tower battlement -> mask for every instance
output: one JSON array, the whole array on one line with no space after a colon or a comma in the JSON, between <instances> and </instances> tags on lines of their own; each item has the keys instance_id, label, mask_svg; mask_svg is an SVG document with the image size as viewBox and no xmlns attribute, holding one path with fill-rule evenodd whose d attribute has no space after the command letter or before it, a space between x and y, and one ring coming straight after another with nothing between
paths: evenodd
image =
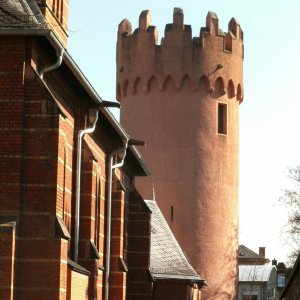
<instances>
[{"instance_id":1,"label":"tower battlement","mask_svg":"<svg viewBox=\"0 0 300 300\"><path fill-rule=\"evenodd\" d=\"M228 32L224 33L219 27L218 17L214 12L208 12L206 19L206 26L201 28L199 37L192 37L192 26L184 24L184 15L182 9L175 8L173 14L173 23L166 25L164 36L158 44L158 31L156 27L151 25L151 16L148 10L143 11L139 18L139 27L132 32L132 24L126 19L119 23L117 47L117 99L121 100L129 93L134 94L140 92L145 93L149 92L154 81L160 91L163 91L167 81L171 80L176 91L180 91L184 82L188 81L193 92L197 92L204 81L207 86L207 91L211 94L221 81L221 94L228 91L242 101L242 89L243 47L243 33L239 24L233 17L228 24Z\"/></svg>"},{"instance_id":2,"label":"tower battlement","mask_svg":"<svg viewBox=\"0 0 300 300\"><path fill-rule=\"evenodd\" d=\"M150 164L152 176L146 179L137 180L137 187L144 199L150 199L155 188L156 201L179 243L189 258L193 266L210 286L202 291L201 299L206 300L210 299L219 300L225 299L237 300L238 263L236 254L238 247L238 181L239 105L243 98L243 33L239 24L234 18L229 21L227 34L220 30L217 15L211 12L207 14L205 27L201 28L198 36L193 37L191 26L184 23L184 15L182 9L174 8L173 23L166 25L164 35L159 44L157 28L151 25L151 17L149 11L143 11L140 16L138 28L133 31L129 20L124 20L119 24L117 50L117 99L122 102L120 121L129 134L146 141L147 147L141 150L144 158Z\"/></svg>"}]
</instances>

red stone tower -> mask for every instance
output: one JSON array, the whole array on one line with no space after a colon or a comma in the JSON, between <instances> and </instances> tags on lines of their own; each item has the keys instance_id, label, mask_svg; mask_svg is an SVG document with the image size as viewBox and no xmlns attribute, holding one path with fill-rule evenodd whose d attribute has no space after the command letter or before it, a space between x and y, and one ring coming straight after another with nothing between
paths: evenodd
<instances>
[{"instance_id":1,"label":"red stone tower","mask_svg":"<svg viewBox=\"0 0 300 300\"><path fill-rule=\"evenodd\" d=\"M157 41L157 28L150 25L150 14L147 10L140 13L139 28L132 33L130 21L124 20L119 24L117 50L117 97L121 104L121 123L131 135L146 140L147 146L142 152L152 171L152 177L137 183L144 197L151 198L154 186L157 201L175 235L195 268L208 283L209 287L203 291L203 299L236 299L237 285L238 217L238 151L239 105L242 100L243 60L243 34L239 25L234 18L229 22L228 33L224 33L219 28L216 14L209 12L206 21L206 27L202 28L198 37L192 37L191 27L183 23L183 13L181 9L174 8L173 23L167 25L160 45Z\"/></svg>"}]
</instances>

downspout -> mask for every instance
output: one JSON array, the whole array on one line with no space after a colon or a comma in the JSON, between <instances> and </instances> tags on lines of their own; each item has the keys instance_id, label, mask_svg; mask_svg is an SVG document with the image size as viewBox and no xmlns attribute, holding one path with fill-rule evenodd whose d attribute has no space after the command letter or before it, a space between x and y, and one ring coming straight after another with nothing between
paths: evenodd
<instances>
[{"instance_id":1,"label":"downspout","mask_svg":"<svg viewBox=\"0 0 300 300\"><path fill-rule=\"evenodd\" d=\"M78 260L78 252L79 234L79 230L80 208L80 196L81 172L81 168L82 146L82 140L85 134L89 134L94 132L98 118L99 112L97 109L95 120L93 125L91 128L87 128L79 131L78 136L77 149L77 165L76 186L76 194L75 215L75 226L74 247L74 260L77 264Z\"/></svg>"},{"instance_id":2,"label":"downspout","mask_svg":"<svg viewBox=\"0 0 300 300\"><path fill-rule=\"evenodd\" d=\"M58 46L58 49L56 50L57 54L57 60L53 65L45 66L41 71L40 69L39 75L42 81L43 80L44 82L44 78L43 78L45 73L52 71L60 67L61 63L62 64L64 52L65 52L64 48L62 46Z\"/></svg>"},{"instance_id":3,"label":"downspout","mask_svg":"<svg viewBox=\"0 0 300 300\"><path fill-rule=\"evenodd\" d=\"M108 193L107 214L107 230L106 234L107 238L106 257L105 278L105 300L109 300L109 286L110 272L111 240L111 213L112 191L112 178L113 170L115 169L123 166L126 155L126 153L128 145L128 140L129 139L125 140L124 146L120 148L115 150L110 154L109 159L109 164L108 185ZM123 151L123 156L120 162L113 164L115 155L122 153Z\"/></svg>"}]
</instances>

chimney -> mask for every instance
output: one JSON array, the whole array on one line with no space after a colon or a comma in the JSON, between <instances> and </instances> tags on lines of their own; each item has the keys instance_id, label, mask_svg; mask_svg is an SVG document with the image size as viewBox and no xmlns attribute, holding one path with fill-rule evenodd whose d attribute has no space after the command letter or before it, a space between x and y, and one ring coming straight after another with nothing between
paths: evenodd
<instances>
[{"instance_id":1,"label":"chimney","mask_svg":"<svg viewBox=\"0 0 300 300\"><path fill-rule=\"evenodd\" d=\"M67 43L68 33L68 6L69 0L36 0L37 3L43 15L48 26L48 28L52 29L55 34L62 44L66 47Z\"/></svg>"},{"instance_id":2,"label":"chimney","mask_svg":"<svg viewBox=\"0 0 300 300\"><path fill-rule=\"evenodd\" d=\"M265 247L259 247L259 257L261 258L265 258Z\"/></svg>"}]
</instances>

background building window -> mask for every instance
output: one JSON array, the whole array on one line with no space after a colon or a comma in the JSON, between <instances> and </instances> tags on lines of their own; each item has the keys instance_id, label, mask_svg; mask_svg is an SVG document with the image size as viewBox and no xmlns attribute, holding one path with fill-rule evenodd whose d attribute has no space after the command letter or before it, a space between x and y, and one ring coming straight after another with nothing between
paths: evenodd
<instances>
[{"instance_id":1,"label":"background building window","mask_svg":"<svg viewBox=\"0 0 300 300\"><path fill-rule=\"evenodd\" d=\"M258 296L256 295L243 295L243 296L242 300L258 300Z\"/></svg>"},{"instance_id":2,"label":"background building window","mask_svg":"<svg viewBox=\"0 0 300 300\"><path fill-rule=\"evenodd\" d=\"M283 288L285 285L285 275L283 274L278 274L277 283L278 287Z\"/></svg>"}]
</instances>

